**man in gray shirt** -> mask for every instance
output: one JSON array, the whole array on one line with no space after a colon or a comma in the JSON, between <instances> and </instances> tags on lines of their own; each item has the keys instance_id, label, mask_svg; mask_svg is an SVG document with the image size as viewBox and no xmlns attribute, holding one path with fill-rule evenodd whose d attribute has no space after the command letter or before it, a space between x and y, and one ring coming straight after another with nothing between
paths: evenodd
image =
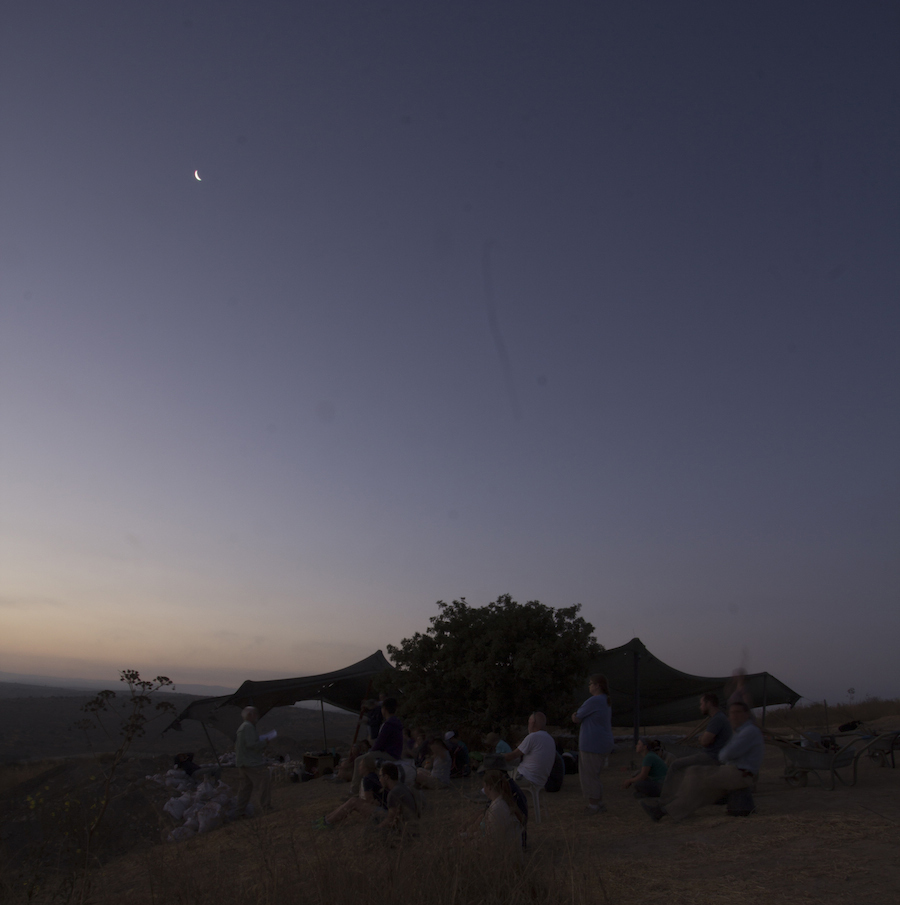
<instances>
[{"instance_id":1,"label":"man in gray shirt","mask_svg":"<svg viewBox=\"0 0 900 905\"><path fill-rule=\"evenodd\" d=\"M703 715L710 717L705 729L698 738L702 749L695 754L676 759L669 765L660 795L660 802L663 804L674 799L678 793L686 769L691 766L713 766L717 764L719 753L731 737L732 731L728 717L721 711L717 694L707 693L700 697L700 710Z\"/></svg>"},{"instance_id":2,"label":"man in gray shirt","mask_svg":"<svg viewBox=\"0 0 900 905\"><path fill-rule=\"evenodd\" d=\"M719 766L709 766L697 765L689 767L684 771L684 779L677 795L673 800L663 805L652 805L646 802L642 803L643 808L655 822L667 815L678 822L703 805L715 803L724 793L749 787L755 782L762 764L764 753L764 740L760 729L751 719L749 707L743 701L732 703L729 708L729 718L733 732L731 739L719 752Z\"/></svg>"},{"instance_id":3,"label":"man in gray shirt","mask_svg":"<svg viewBox=\"0 0 900 905\"><path fill-rule=\"evenodd\" d=\"M400 780L398 765L394 763L384 763L381 768L381 782L386 791L385 804L387 815L378 825L380 829L400 830L407 819L414 819L419 817L419 805L414 793Z\"/></svg>"}]
</instances>

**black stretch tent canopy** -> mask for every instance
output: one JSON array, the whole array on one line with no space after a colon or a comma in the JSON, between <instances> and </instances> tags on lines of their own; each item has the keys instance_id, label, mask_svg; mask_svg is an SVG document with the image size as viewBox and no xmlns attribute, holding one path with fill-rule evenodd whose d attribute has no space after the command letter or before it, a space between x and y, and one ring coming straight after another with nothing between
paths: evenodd
<instances>
[{"instance_id":1,"label":"black stretch tent canopy","mask_svg":"<svg viewBox=\"0 0 900 905\"><path fill-rule=\"evenodd\" d=\"M218 729L233 739L242 721L240 714L244 707L252 705L263 715L274 707L289 706L301 701L318 700L354 713L360 712L362 702L371 692L371 682L376 675L392 667L380 650L363 660L337 671L319 675L263 681L245 681L233 695L195 700L180 714L169 728L179 728L175 725L186 719L197 720L206 726Z\"/></svg>"},{"instance_id":2,"label":"black stretch tent canopy","mask_svg":"<svg viewBox=\"0 0 900 905\"><path fill-rule=\"evenodd\" d=\"M624 645L604 652L591 663L590 672L605 674L609 682L613 726L624 727L655 726L688 722L700 718L698 702L700 695L709 692L716 693L723 703L734 686L733 677L704 677L687 674L671 667L653 655L637 637ZM795 705L800 696L768 672L745 675L745 687L755 707L779 704Z\"/></svg>"}]
</instances>

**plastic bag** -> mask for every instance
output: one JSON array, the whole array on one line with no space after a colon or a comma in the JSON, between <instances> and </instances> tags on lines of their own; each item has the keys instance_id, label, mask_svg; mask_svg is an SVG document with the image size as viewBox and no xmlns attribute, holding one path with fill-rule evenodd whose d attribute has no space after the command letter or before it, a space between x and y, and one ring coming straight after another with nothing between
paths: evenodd
<instances>
[{"instance_id":1,"label":"plastic bag","mask_svg":"<svg viewBox=\"0 0 900 905\"><path fill-rule=\"evenodd\" d=\"M213 802L207 802L197 813L197 817L200 833L206 833L218 828L222 823L221 807L217 804Z\"/></svg>"},{"instance_id":2,"label":"plastic bag","mask_svg":"<svg viewBox=\"0 0 900 905\"><path fill-rule=\"evenodd\" d=\"M182 820L185 812L192 804L190 795L184 794L179 797L169 799L163 807L163 810L172 816L174 820L178 821Z\"/></svg>"}]
</instances>

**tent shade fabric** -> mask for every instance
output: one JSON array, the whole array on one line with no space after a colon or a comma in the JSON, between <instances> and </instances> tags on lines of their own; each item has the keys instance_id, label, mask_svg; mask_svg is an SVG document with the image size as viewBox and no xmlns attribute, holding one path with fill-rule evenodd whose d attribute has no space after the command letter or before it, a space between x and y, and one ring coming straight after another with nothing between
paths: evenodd
<instances>
[{"instance_id":1,"label":"tent shade fabric","mask_svg":"<svg viewBox=\"0 0 900 905\"><path fill-rule=\"evenodd\" d=\"M723 703L734 686L733 677L705 677L686 674L666 664L651 653L637 637L624 645L604 652L591 663L589 672L606 674L609 683L613 726L633 726L635 721L635 700L634 695L635 655L638 659L638 701L641 725L650 726L690 722L700 718L698 699L703 693L714 692ZM796 703L801 696L766 672L746 675L745 685L754 706ZM586 697L586 690L581 688L575 698L580 701Z\"/></svg>"},{"instance_id":2,"label":"tent shade fabric","mask_svg":"<svg viewBox=\"0 0 900 905\"><path fill-rule=\"evenodd\" d=\"M363 699L366 697L372 677L392 667L380 650L367 658L343 669L321 675L255 682L249 680L244 682L229 701L229 705L242 707L253 705L263 714L274 707L291 705L298 701L319 700L358 714Z\"/></svg>"},{"instance_id":3,"label":"tent shade fabric","mask_svg":"<svg viewBox=\"0 0 900 905\"><path fill-rule=\"evenodd\" d=\"M228 703L232 695L225 695L216 697L202 698L190 703L163 732L173 729L177 730L181 729L180 723L184 720L195 720L203 723L206 727L216 729L233 740L242 721L240 709L222 706Z\"/></svg>"},{"instance_id":4,"label":"tent shade fabric","mask_svg":"<svg viewBox=\"0 0 900 905\"><path fill-rule=\"evenodd\" d=\"M380 650L363 660L337 671L319 675L263 681L245 681L233 695L196 700L180 713L168 728L178 728L177 724L186 719L197 720L208 726L218 729L233 738L241 722L240 712L245 706L253 705L263 715L275 707L292 705L297 702L308 700L319 700L354 713L359 713L362 701L370 691L370 683L375 676L392 667Z\"/></svg>"}]
</instances>

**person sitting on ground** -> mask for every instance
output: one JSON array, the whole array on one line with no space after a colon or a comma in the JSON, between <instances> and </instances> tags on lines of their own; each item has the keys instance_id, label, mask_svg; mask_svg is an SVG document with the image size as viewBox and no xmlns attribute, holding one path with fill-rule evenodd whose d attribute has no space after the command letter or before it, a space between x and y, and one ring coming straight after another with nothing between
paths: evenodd
<instances>
[{"instance_id":1,"label":"person sitting on ground","mask_svg":"<svg viewBox=\"0 0 900 905\"><path fill-rule=\"evenodd\" d=\"M377 737L369 752L356 758L350 791L353 796L358 795L362 777L375 770L383 762L395 762L401 759L403 746L403 730L402 723L396 715L397 705L396 699L391 697L384 700L381 708L384 719Z\"/></svg>"},{"instance_id":2,"label":"person sitting on ground","mask_svg":"<svg viewBox=\"0 0 900 905\"><path fill-rule=\"evenodd\" d=\"M375 812L376 808L384 806L385 791L377 773L373 771L365 776L362 781L362 797L351 797L337 808L327 815L318 819L315 827L322 829L333 826L342 821L354 813L360 814L364 817L368 817Z\"/></svg>"},{"instance_id":3,"label":"person sitting on ground","mask_svg":"<svg viewBox=\"0 0 900 905\"><path fill-rule=\"evenodd\" d=\"M714 693L704 693L700 699L700 710L703 715L709 717L708 723L699 737L701 749L695 754L679 758L670 763L661 790L660 798L662 804L675 798L686 769L692 766L718 766L718 754L731 738L732 730L727 715L720 710L718 696Z\"/></svg>"},{"instance_id":4,"label":"person sitting on ground","mask_svg":"<svg viewBox=\"0 0 900 905\"><path fill-rule=\"evenodd\" d=\"M556 746L554 740L545 730L547 720L545 714L537 711L529 716L528 727L529 733L514 750L502 756L507 763L521 758L515 779L520 778L543 789L556 762Z\"/></svg>"},{"instance_id":5,"label":"person sitting on ground","mask_svg":"<svg viewBox=\"0 0 900 905\"><path fill-rule=\"evenodd\" d=\"M365 740L352 745L347 755L341 758L336 770L332 781L336 783L351 782L353 775L353 764L357 757L365 753L368 749L368 742Z\"/></svg>"},{"instance_id":6,"label":"person sitting on ground","mask_svg":"<svg viewBox=\"0 0 900 905\"><path fill-rule=\"evenodd\" d=\"M430 750L431 754L430 763L426 762L426 768L420 768L417 772L415 785L419 788L438 790L447 788L451 783L451 760L449 751L446 744L442 738L436 737L430 743Z\"/></svg>"},{"instance_id":7,"label":"person sitting on ground","mask_svg":"<svg viewBox=\"0 0 900 905\"><path fill-rule=\"evenodd\" d=\"M499 731L495 731L489 732L485 739L486 744L493 754L506 754L511 752L512 748L506 741L502 739Z\"/></svg>"},{"instance_id":8,"label":"person sitting on ground","mask_svg":"<svg viewBox=\"0 0 900 905\"><path fill-rule=\"evenodd\" d=\"M404 727L403 732L403 741L402 760L408 760L415 761L418 754L418 750L419 744L416 740L416 735L418 730L411 728Z\"/></svg>"},{"instance_id":9,"label":"person sitting on ground","mask_svg":"<svg viewBox=\"0 0 900 905\"><path fill-rule=\"evenodd\" d=\"M174 759L174 767L180 769L195 783L203 779L208 778L217 780L221 776L222 768L218 765L211 765L202 767L194 762L194 755L192 752L178 753Z\"/></svg>"},{"instance_id":10,"label":"person sitting on ground","mask_svg":"<svg viewBox=\"0 0 900 905\"><path fill-rule=\"evenodd\" d=\"M751 787L758 776L764 755L764 741L761 730L751 719L749 707L742 700L729 705L729 718L733 731L731 739L719 753L720 766L691 766L684 771L685 775L677 796L669 802L655 806L643 801L641 806L655 822L667 816L678 822L701 806L714 803L726 793Z\"/></svg>"},{"instance_id":11,"label":"person sitting on ground","mask_svg":"<svg viewBox=\"0 0 900 905\"><path fill-rule=\"evenodd\" d=\"M385 763L381 769L381 783L386 790L385 803L387 814L378 825L378 829L389 830L400 830L409 820L417 820L420 816L419 801L413 791L404 783L400 779L398 765L394 763Z\"/></svg>"},{"instance_id":12,"label":"person sitting on ground","mask_svg":"<svg viewBox=\"0 0 900 905\"><path fill-rule=\"evenodd\" d=\"M449 730L444 735L444 740L450 754L451 760L451 777L458 778L469 776L471 772L471 767L469 751L467 745L459 738L454 730Z\"/></svg>"},{"instance_id":13,"label":"person sitting on ground","mask_svg":"<svg viewBox=\"0 0 900 905\"><path fill-rule=\"evenodd\" d=\"M416 747L414 759L417 767L422 767L431 756L430 743L432 736L420 727L415 733L415 739Z\"/></svg>"},{"instance_id":14,"label":"person sitting on ground","mask_svg":"<svg viewBox=\"0 0 900 905\"><path fill-rule=\"evenodd\" d=\"M624 782L625 789L634 786L634 794L636 798L659 798L667 771L666 764L659 755L661 748L660 742L655 739L640 739L636 747L636 752L642 759L640 771Z\"/></svg>"},{"instance_id":15,"label":"person sitting on ground","mask_svg":"<svg viewBox=\"0 0 900 905\"><path fill-rule=\"evenodd\" d=\"M511 782L505 773L497 770L488 770L484 776L483 792L489 801L489 806L468 825L461 835L484 841L502 851L514 852L516 858L520 859L524 844L523 837L527 816L521 809L511 786ZM523 801L525 797L521 790L517 790Z\"/></svg>"}]
</instances>

